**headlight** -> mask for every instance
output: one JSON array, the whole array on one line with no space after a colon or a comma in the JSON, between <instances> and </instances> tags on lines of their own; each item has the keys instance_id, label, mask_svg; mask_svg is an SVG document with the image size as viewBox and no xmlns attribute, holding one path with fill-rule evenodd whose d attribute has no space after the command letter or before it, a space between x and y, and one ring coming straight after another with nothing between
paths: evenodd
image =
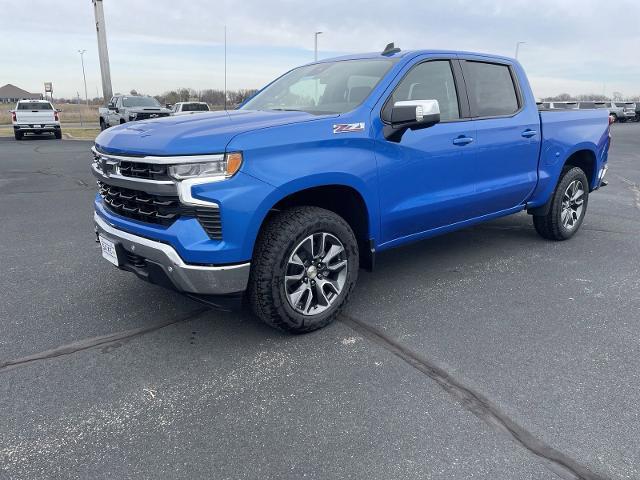
<instances>
[{"instance_id":1,"label":"headlight","mask_svg":"<svg viewBox=\"0 0 640 480\"><path fill-rule=\"evenodd\" d=\"M182 180L194 178L213 177L230 177L236 173L240 168L242 163L242 155L239 151L222 155L212 155L210 161L194 163L187 163L172 165L169 168L169 173L175 180Z\"/></svg>"}]
</instances>

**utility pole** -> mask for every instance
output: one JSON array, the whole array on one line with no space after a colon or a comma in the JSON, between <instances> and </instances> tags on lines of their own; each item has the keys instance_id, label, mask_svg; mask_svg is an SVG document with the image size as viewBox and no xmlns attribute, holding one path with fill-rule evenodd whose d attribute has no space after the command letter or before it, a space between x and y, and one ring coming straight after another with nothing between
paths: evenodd
<instances>
[{"instance_id":1,"label":"utility pole","mask_svg":"<svg viewBox=\"0 0 640 480\"><path fill-rule=\"evenodd\" d=\"M83 50L78 50L79 55L80 54L81 58L83 77L84 81L85 97L86 105L88 106L89 105L86 79L83 56L86 51L85 49L81 49Z\"/></svg>"},{"instance_id":2,"label":"utility pole","mask_svg":"<svg viewBox=\"0 0 640 480\"><path fill-rule=\"evenodd\" d=\"M225 24L224 26L224 109L226 112L227 108L227 28Z\"/></svg>"},{"instance_id":3,"label":"utility pole","mask_svg":"<svg viewBox=\"0 0 640 480\"><path fill-rule=\"evenodd\" d=\"M518 59L519 49L520 45L522 44L526 44L526 42L522 41L520 41L516 43L515 56L516 61Z\"/></svg>"},{"instance_id":4,"label":"utility pole","mask_svg":"<svg viewBox=\"0 0 640 480\"><path fill-rule=\"evenodd\" d=\"M102 82L102 89L105 103L108 103L113 94L111 79L109 59L107 46L106 31L103 6L103 0L92 0L94 8L98 45Z\"/></svg>"},{"instance_id":5,"label":"utility pole","mask_svg":"<svg viewBox=\"0 0 640 480\"><path fill-rule=\"evenodd\" d=\"M314 61L316 61L317 63L318 57L318 36L324 32L318 31L314 33Z\"/></svg>"}]
</instances>

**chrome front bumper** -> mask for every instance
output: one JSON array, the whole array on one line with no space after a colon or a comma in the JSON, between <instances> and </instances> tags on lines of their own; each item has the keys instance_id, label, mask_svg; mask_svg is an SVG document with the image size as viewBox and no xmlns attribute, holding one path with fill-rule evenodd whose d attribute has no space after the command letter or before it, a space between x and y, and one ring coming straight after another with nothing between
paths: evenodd
<instances>
[{"instance_id":1,"label":"chrome front bumper","mask_svg":"<svg viewBox=\"0 0 640 480\"><path fill-rule=\"evenodd\" d=\"M246 289L250 270L250 263L219 266L204 266L187 264L180 257L174 248L169 245L131 234L115 228L107 223L96 213L94 219L96 234L104 237L113 242L121 253L118 254L121 268L132 271L140 277L159 284L164 284L166 279L176 289L183 292L205 295L226 295L240 292Z\"/></svg>"}]
</instances>

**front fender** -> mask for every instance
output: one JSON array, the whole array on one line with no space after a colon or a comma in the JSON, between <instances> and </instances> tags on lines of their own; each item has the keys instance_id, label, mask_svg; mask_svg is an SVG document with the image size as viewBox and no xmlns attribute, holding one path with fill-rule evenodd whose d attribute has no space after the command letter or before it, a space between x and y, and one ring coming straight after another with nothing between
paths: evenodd
<instances>
[{"instance_id":1,"label":"front fender","mask_svg":"<svg viewBox=\"0 0 640 480\"><path fill-rule=\"evenodd\" d=\"M357 192L363 199L367 208L367 217L369 228L369 238L379 238L379 219L378 210L372 207L376 203L372 201L373 192L370 192L365 182L358 177L339 172L312 175L292 180L280 186L265 198L256 209L250 222L251 230L247 232L247 237L243 250L252 250L259 231L269 212L276 204L293 194L316 187L339 186L351 188Z\"/></svg>"}]
</instances>

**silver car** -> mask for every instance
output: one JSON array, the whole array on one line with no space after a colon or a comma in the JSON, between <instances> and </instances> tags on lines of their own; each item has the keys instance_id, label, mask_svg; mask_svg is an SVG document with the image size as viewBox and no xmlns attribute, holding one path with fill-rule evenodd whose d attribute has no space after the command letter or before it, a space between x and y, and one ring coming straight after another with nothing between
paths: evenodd
<instances>
[{"instance_id":1,"label":"silver car","mask_svg":"<svg viewBox=\"0 0 640 480\"><path fill-rule=\"evenodd\" d=\"M609 102L609 111L611 116L614 117L615 121L624 122L635 118L636 112L635 113L636 105L634 102L629 102L615 101L613 102Z\"/></svg>"}]
</instances>

